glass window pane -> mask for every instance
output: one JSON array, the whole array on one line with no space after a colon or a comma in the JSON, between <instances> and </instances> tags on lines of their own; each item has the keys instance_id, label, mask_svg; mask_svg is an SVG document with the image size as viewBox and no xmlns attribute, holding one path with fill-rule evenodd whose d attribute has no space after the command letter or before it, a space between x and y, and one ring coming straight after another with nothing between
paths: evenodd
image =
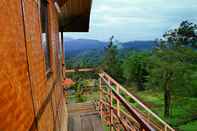
<instances>
[{"instance_id":1,"label":"glass window pane","mask_svg":"<svg viewBox=\"0 0 197 131\"><path fill-rule=\"evenodd\" d=\"M42 28L41 26L42 30L42 46L44 49L45 61L46 67L46 71L49 72L50 72L51 67L50 60L50 49L49 45L48 32L48 11L47 2L43 0L41 2L41 24Z\"/></svg>"}]
</instances>

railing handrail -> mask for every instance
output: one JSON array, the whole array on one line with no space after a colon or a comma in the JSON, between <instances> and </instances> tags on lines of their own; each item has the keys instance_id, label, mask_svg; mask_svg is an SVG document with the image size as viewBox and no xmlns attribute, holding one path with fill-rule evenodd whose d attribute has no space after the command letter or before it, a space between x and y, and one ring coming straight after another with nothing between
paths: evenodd
<instances>
[{"instance_id":1,"label":"railing handrail","mask_svg":"<svg viewBox=\"0 0 197 131\"><path fill-rule=\"evenodd\" d=\"M111 82L117 86L124 92L129 96L142 107L149 113L154 117L166 127L173 131L175 131L170 125L163 120L156 114L152 111L144 104L137 98L129 92L121 85L110 76L105 72L99 73L99 76L102 77L104 76L108 78L108 80L109 78Z\"/></svg>"},{"instance_id":2,"label":"railing handrail","mask_svg":"<svg viewBox=\"0 0 197 131\"><path fill-rule=\"evenodd\" d=\"M95 71L95 68L76 68L74 69L67 69L66 68L65 73L69 73L80 72L90 72Z\"/></svg>"},{"instance_id":3,"label":"railing handrail","mask_svg":"<svg viewBox=\"0 0 197 131\"><path fill-rule=\"evenodd\" d=\"M109 86L112 91L112 92L117 99L124 105L125 108L126 106L126 109L131 115L133 117L140 123L140 126L141 124L143 128L147 130L145 131L155 131L154 128L153 129L149 123L147 123L143 118L142 120L142 116L132 107L131 106L120 94L119 96L119 92L118 94L113 87L114 86L111 86L105 78L101 75L100 76L105 83Z\"/></svg>"}]
</instances>

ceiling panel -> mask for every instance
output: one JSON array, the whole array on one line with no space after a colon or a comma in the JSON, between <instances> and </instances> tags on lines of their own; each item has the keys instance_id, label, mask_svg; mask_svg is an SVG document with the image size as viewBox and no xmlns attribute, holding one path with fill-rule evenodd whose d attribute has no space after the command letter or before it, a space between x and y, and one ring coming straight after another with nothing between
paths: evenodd
<instances>
[{"instance_id":1,"label":"ceiling panel","mask_svg":"<svg viewBox=\"0 0 197 131\"><path fill-rule=\"evenodd\" d=\"M64 4L61 8L62 12L61 19L61 29L66 32L87 32L89 28L89 23L90 15L92 0L66 0ZM69 26L71 27L68 27Z\"/></svg>"}]
</instances>

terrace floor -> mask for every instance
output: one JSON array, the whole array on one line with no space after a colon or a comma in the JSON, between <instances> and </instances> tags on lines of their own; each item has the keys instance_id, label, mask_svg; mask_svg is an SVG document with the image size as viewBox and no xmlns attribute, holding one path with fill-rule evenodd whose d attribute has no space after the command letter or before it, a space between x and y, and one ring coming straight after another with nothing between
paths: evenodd
<instances>
[{"instance_id":1,"label":"terrace floor","mask_svg":"<svg viewBox=\"0 0 197 131\"><path fill-rule=\"evenodd\" d=\"M92 103L74 103L72 104L68 104L68 113L69 111L68 118L68 131L103 131L102 125L101 121L99 117L99 113L96 110L96 108L94 104Z\"/></svg>"}]
</instances>

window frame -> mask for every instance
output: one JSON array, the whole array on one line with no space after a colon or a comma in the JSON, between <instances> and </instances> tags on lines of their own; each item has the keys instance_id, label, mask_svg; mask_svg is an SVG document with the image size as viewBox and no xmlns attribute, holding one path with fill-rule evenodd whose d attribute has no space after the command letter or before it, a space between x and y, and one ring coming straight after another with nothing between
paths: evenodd
<instances>
[{"instance_id":1,"label":"window frame","mask_svg":"<svg viewBox=\"0 0 197 131\"><path fill-rule=\"evenodd\" d=\"M51 50L50 37L49 32L49 28L50 30L49 25L50 25L49 20L50 16L49 15L49 4L47 0L41 0L40 3L40 15L41 31L41 43L44 53L45 68L47 79L51 76L52 72L51 53L52 55ZM45 33L45 36L42 35L44 34L42 33ZM45 43L44 44L44 39L45 39ZM44 10L44 14L43 16L43 12ZM45 37L46 38L42 38L44 37ZM44 22L42 21L44 20ZM44 27L44 31L43 30ZM44 19L43 18L44 16Z\"/></svg>"}]
</instances>

